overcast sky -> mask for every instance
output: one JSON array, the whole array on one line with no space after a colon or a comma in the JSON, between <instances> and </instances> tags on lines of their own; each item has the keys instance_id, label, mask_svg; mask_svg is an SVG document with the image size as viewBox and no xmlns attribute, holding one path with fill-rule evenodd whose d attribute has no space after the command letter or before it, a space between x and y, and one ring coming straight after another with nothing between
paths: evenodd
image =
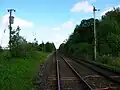
<instances>
[{"instance_id":1,"label":"overcast sky","mask_svg":"<svg viewBox=\"0 0 120 90\"><path fill-rule=\"evenodd\" d=\"M12 14L15 16L15 21L13 27L14 28L19 25L21 28L21 33L20 31L21 36L25 37L28 41L33 41L33 40L35 36L40 44L43 40L45 42L47 41L54 42L57 48L58 48L61 43L66 39L68 38L68 37L73 31L76 25L76 24L80 24L80 21L83 19L87 19L91 17L93 17L92 8L93 4L94 5L101 10L98 12L96 12L96 16L99 20L101 16L102 15L109 10L110 10L114 7L120 6L120 0L0 0L0 45L1 43L4 47L8 45L9 37L8 22L8 18L9 14L7 11L8 8L13 8L17 11L16 12ZM4 29L6 29L5 35L4 33Z\"/></svg>"}]
</instances>

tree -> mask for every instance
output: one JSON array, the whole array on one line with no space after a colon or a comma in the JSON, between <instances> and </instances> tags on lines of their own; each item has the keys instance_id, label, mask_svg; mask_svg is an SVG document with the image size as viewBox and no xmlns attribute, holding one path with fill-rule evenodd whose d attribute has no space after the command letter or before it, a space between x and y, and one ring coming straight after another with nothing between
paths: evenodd
<instances>
[{"instance_id":1,"label":"tree","mask_svg":"<svg viewBox=\"0 0 120 90\"><path fill-rule=\"evenodd\" d=\"M117 8L113 8L113 10L107 12L107 14L106 12L104 16L102 16L102 20L109 19L107 20L111 20L115 19L113 20L118 21L116 22L120 24L120 8L118 6Z\"/></svg>"},{"instance_id":2,"label":"tree","mask_svg":"<svg viewBox=\"0 0 120 90\"><path fill-rule=\"evenodd\" d=\"M113 10L108 12L103 16L102 15L102 20L100 22L99 26L97 30L98 30L97 33L98 37L96 38L98 38L99 54L110 54L114 56L118 56L118 55L120 51L119 46L120 40L119 42L120 36L120 9L118 8L115 9L115 7Z\"/></svg>"},{"instance_id":3,"label":"tree","mask_svg":"<svg viewBox=\"0 0 120 90\"><path fill-rule=\"evenodd\" d=\"M38 45L38 51L43 51L44 53L45 49L45 45L43 41L42 42L42 43Z\"/></svg>"},{"instance_id":4,"label":"tree","mask_svg":"<svg viewBox=\"0 0 120 90\"><path fill-rule=\"evenodd\" d=\"M46 42L45 47L45 51L47 52L51 52L55 50L55 46L54 43Z\"/></svg>"},{"instance_id":5,"label":"tree","mask_svg":"<svg viewBox=\"0 0 120 90\"><path fill-rule=\"evenodd\" d=\"M3 50L1 45L0 48L0 52L4 51Z\"/></svg>"},{"instance_id":6,"label":"tree","mask_svg":"<svg viewBox=\"0 0 120 90\"><path fill-rule=\"evenodd\" d=\"M97 56L98 54L101 55L109 55L118 56L120 52L120 8L114 8L114 9L108 12L104 15L104 17L103 15L101 20L97 20L96 18L97 41L97 53L98 51ZM65 44L60 45L60 46L59 50L60 49L66 53L74 55L81 54L81 55L84 54L84 56L89 55L93 55L93 29L94 25L93 27L94 19L92 18L89 19L83 19L80 24L81 25L76 25L76 26L73 33L69 36L69 38Z\"/></svg>"},{"instance_id":7,"label":"tree","mask_svg":"<svg viewBox=\"0 0 120 90\"><path fill-rule=\"evenodd\" d=\"M54 43L46 42L45 45L43 41L41 44L40 43L38 47L40 48L37 50L47 52L51 52L55 50L55 46Z\"/></svg>"},{"instance_id":8,"label":"tree","mask_svg":"<svg viewBox=\"0 0 120 90\"><path fill-rule=\"evenodd\" d=\"M76 25L76 26L73 33L69 36L69 38L65 44L64 43L64 48L63 47L63 45L59 45L61 46L59 47L65 50L65 52L69 53L70 54L76 55L80 54L83 55L87 54L85 55L90 54L92 55L94 53L92 53L93 51L91 46L93 45L93 31L94 19L92 18L88 19L83 19L80 24L81 25ZM96 25L98 28L99 22L99 20L96 19Z\"/></svg>"},{"instance_id":9,"label":"tree","mask_svg":"<svg viewBox=\"0 0 120 90\"><path fill-rule=\"evenodd\" d=\"M12 31L12 35L11 35L12 37L11 37L11 54L13 57L23 57L27 55L27 54L31 49L29 48L29 45L27 42L23 37L19 35L20 31L21 30L19 26L17 27L17 29L13 31ZM29 49L28 48L29 48Z\"/></svg>"}]
</instances>

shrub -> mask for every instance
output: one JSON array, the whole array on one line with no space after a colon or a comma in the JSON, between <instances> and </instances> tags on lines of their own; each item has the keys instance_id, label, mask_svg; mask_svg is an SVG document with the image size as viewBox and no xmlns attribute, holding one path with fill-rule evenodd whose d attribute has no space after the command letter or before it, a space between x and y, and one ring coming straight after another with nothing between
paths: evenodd
<instances>
[{"instance_id":1,"label":"shrub","mask_svg":"<svg viewBox=\"0 0 120 90\"><path fill-rule=\"evenodd\" d=\"M99 58L96 60L104 64L108 64L110 60L111 61L112 61L112 57L111 57L107 55L102 55L104 56L96 56Z\"/></svg>"},{"instance_id":2,"label":"shrub","mask_svg":"<svg viewBox=\"0 0 120 90\"><path fill-rule=\"evenodd\" d=\"M117 60L112 60L112 63L111 61L110 65L115 66L120 68L120 58L115 59Z\"/></svg>"}]
</instances>

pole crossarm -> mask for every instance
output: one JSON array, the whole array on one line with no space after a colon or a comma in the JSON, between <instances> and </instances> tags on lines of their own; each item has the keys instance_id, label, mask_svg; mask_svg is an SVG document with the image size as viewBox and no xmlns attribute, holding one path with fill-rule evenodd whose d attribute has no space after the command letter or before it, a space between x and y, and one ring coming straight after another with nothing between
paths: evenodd
<instances>
[{"instance_id":1,"label":"pole crossarm","mask_svg":"<svg viewBox=\"0 0 120 90\"><path fill-rule=\"evenodd\" d=\"M100 11L100 9L96 9L94 5L93 8L93 12L98 11Z\"/></svg>"}]
</instances>

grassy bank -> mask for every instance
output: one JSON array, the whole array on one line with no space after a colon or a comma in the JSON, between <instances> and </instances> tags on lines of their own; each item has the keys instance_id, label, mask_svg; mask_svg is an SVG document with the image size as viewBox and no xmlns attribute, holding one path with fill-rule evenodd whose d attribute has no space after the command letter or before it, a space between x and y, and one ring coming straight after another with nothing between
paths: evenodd
<instances>
[{"instance_id":1,"label":"grassy bank","mask_svg":"<svg viewBox=\"0 0 120 90\"><path fill-rule=\"evenodd\" d=\"M104 65L109 68L116 69L120 70L120 57L116 57L104 55L102 56L97 55L97 60L94 62L100 63ZM87 55L89 56L85 55L87 56L84 56L86 60L91 60L92 62L93 58L94 57Z\"/></svg>"},{"instance_id":2,"label":"grassy bank","mask_svg":"<svg viewBox=\"0 0 120 90\"><path fill-rule=\"evenodd\" d=\"M105 56L100 56L96 57L98 58L97 62L99 62L103 64L108 67L118 69L120 69L120 57L116 57L108 56L103 55Z\"/></svg>"},{"instance_id":3,"label":"grassy bank","mask_svg":"<svg viewBox=\"0 0 120 90\"><path fill-rule=\"evenodd\" d=\"M48 53L38 52L37 53L32 56L33 57L25 58L26 59L22 58L14 58L7 60L8 59L4 60L6 59L3 60L1 57L0 62L0 90L31 90L32 86L32 80L36 73L37 69L39 65L39 64L43 63L46 58L48 55Z\"/></svg>"},{"instance_id":4,"label":"grassy bank","mask_svg":"<svg viewBox=\"0 0 120 90\"><path fill-rule=\"evenodd\" d=\"M109 68L120 70L120 55L119 57L115 57L106 55L99 56L101 55L97 55L97 60L94 62L99 63ZM74 56L82 58L86 60L94 61L93 60L93 56L91 55L81 55L81 56L78 54L74 55L72 56Z\"/></svg>"}]
</instances>

